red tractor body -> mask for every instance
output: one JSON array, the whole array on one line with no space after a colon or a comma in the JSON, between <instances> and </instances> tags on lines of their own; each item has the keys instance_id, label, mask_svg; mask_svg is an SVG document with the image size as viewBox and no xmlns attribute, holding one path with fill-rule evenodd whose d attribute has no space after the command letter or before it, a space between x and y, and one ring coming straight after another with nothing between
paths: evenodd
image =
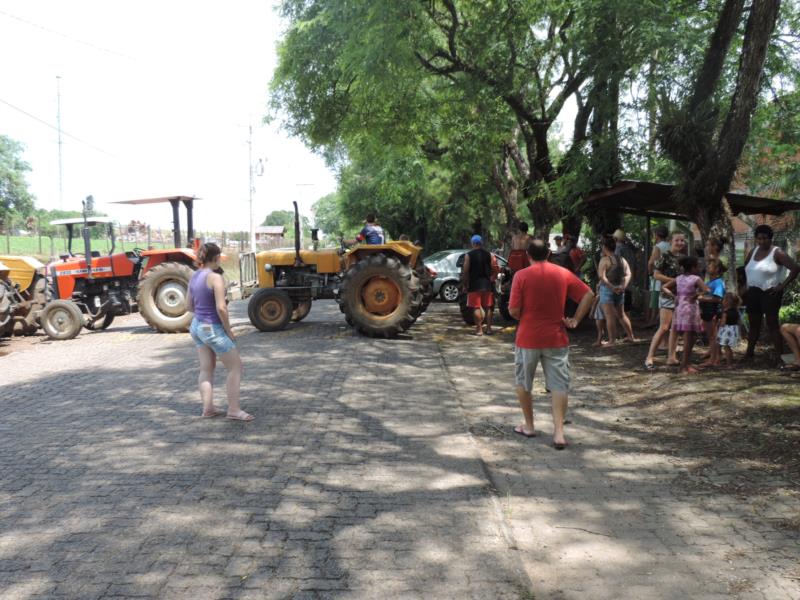
<instances>
[{"instance_id":1,"label":"red tractor body","mask_svg":"<svg viewBox=\"0 0 800 600\"><path fill-rule=\"evenodd\" d=\"M161 332L187 332L192 316L186 309L188 283L194 270L195 254L193 248L180 248L180 234L176 233L176 249L153 249L114 253L115 242L110 218L86 216L82 219L62 219L51 223L55 225L66 225L68 232L68 252L47 266L47 274L52 299L41 313L40 322L46 333L53 339L70 339L78 334L82 326L92 329L106 329L116 316L140 312L150 326ZM108 255L102 255L91 250L90 228L99 224L107 224L112 246ZM186 205L190 224L189 239L192 239L191 218L192 197L172 197L123 202L130 204L172 202L177 229L177 204L182 201ZM85 250L83 255L72 254L72 245L76 226L81 227Z\"/></svg>"}]
</instances>

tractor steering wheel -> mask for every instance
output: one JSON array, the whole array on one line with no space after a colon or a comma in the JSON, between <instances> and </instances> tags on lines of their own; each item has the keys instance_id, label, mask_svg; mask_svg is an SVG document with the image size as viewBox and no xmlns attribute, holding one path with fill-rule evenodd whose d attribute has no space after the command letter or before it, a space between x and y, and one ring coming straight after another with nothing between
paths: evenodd
<instances>
[{"instance_id":1,"label":"tractor steering wheel","mask_svg":"<svg viewBox=\"0 0 800 600\"><path fill-rule=\"evenodd\" d=\"M141 259L142 248L134 247L132 250L132 252L135 256L137 259Z\"/></svg>"}]
</instances>

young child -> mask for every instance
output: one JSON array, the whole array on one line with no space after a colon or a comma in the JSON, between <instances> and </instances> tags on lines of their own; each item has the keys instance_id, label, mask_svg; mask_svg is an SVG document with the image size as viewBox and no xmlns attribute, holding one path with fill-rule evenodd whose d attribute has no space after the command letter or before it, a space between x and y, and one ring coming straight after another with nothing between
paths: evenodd
<instances>
[{"instance_id":1,"label":"young child","mask_svg":"<svg viewBox=\"0 0 800 600\"><path fill-rule=\"evenodd\" d=\"M722 306L722 316L719 324L717 338L718 346L724 349L726 368L731 368L733 363L733 354L732 349L738 345L740 338L739 324L740 320L739 305L739 298L737 294L729 292L724 295Z\"/></svg>"},{"instance_id":2,"label":"young child","mask_svg":"<svg viewBox=\"0 0 800 600\"><path fill-rule=\"evenodd\" d=\"M670 291L674 291L677 298L677 305L675 309L672 325L673 330L679 333L683 333L683 350L679 372L683 374L694 374L698 372L689 362L697 334L703 331L701 316L697 300L698 296L709 293L709 289L699 276L700 268L697 257L691 256L685 256L678 262L683 269L683 274L678 276L675 280L665 285Z\"/></svg>"},{"instance_id":3,"label":"young child","mask_svg":"<svg viewBox=\"0 0 800 600\"><path fill-rule=\"evenodd\" d=\"M599 283L598 283L594 300L591 308L590 313L595 321L597 332L597 338L594 347L600 347L603 345L603 338L605 327L605 315L599 302L600 298L599 291Z\"/></svg>"},{"instance_id":4,"label":"young child","mask_svg":"<svg viewBox=\"0 0 800 600\"><path fill-rule=\"evenodd\" d=\"M725 284L722 277L726 270L720 259L711 258L706 261L706 271L708 279L706 284L711 292L699 298L701 313L701 318L706 336L709 342L709 351L706 362L701 366L718 366L720 361L719 348L717 341L717 327L721 311L721 304L726 291Z\"/></svg>"}]
</instances>

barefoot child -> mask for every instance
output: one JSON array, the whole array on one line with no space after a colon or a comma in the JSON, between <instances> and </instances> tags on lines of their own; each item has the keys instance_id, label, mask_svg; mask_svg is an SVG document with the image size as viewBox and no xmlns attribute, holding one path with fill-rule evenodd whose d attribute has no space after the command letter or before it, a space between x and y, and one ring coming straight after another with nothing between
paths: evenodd
<instances>
[{"instance_id":1,"label":"barefoot child","mask_svg":"<svg viewBox=\"0 0 800 600\"><path fill-rule=\"evenodd\" d=\"M605 315L599 302L600 298L599 293L599 282L595 291L597 292L590 310L590 314L595 321L597 332L597 338L594 347L600 347L603 345L603 340L605 325Z\"/></svg>"},{"instance_id":2,"label":"barefoot child","mask_svg":"<svg viewBox=\"0 0 800 600\"><path fill-rule=\"evenodd\" d=\"M718 348L724 349L726 368L732 367L733 361L733 354L732 349L738 345L740 338L739 324L740 320L739 303L739 297L735 293L729 292L724 295L722 306L722 316L719 323L717 336Z\"/></svg>"},{"instance_id":3,"label":"barefoot child","mask_svg":"<svg viewBox=\"0 0 800 600\"><path fill-rule=\"evenodd\" d=\"M706 262L706 270L708 278L707 285L711 292L699 298L701 313L701 318L706 336L709 341L709 348L708 359L702 366L718 366L720 361L719 348L717 341L717 328L721 310L721 305L726 290L722 276L726 269L719 259L710 258Z\"/></svg>"},{"instance_id":4,"label":"barefoot child","mask_svg":"<svg viewBox=\"0 0 800 600\"><path fill-rule=\"evenodd\" d=\"M683 352L680 365L680 373L687 374L697 373L696 369L689 364L690 358L697 334L703 331L699 307L697 301L699 295L709 293L709 289L699 275L700 269L698 259L692 255L680 259L680 265L683 269L683 274L665 285L670 291L674 290L678 299L672 325L673 330L677 333L683 333Z\"/></svg>"}]
</instances>

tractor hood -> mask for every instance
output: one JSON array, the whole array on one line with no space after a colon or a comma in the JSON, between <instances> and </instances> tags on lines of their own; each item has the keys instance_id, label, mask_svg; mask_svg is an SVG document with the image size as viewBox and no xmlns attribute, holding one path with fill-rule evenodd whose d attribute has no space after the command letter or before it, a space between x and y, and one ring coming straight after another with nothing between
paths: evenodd
<instances>
[{"instance_id":1,"label":"tractor hood","mask_svg":"<svg viewBox=\"0 0 800 600\"><path fill-rule=\"evenodd\" d=\"M325 249L316 251L300 249L300 257L304 264L310 266L316 266L319 273L336 273L340 271L342 266L341 256L337 249ZM257 255L257 263L260 265L269 264L273 266L294 266L296 257L295 249L275 249L259 252Z\"/></svg>"}]
</instances>

